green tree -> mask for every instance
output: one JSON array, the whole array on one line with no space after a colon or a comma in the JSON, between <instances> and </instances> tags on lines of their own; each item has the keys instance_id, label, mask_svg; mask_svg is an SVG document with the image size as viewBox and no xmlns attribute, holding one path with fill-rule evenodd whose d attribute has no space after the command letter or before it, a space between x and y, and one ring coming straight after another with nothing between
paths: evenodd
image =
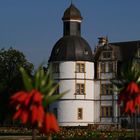
<instances>
[{"instance_id":1,"label":"green tree","mask_svg":"<svg viewBox=\"0 0 140 140\"><path fill-rule=\"evenodd\" d=\"M27 72L30 76L32 74L33 66L34 65L27 61L23 53L19 51L12 48L8 48L10 49L1 49L0 52L0 123L3 124L5 120L7 120L9 117L12 111L11 107L9 105L9 97L14 93L17 91L22 90L24 87L22 82L22 78L21 74L19 70L20 67L23 67Z\"/></svg>"}]
</instances>

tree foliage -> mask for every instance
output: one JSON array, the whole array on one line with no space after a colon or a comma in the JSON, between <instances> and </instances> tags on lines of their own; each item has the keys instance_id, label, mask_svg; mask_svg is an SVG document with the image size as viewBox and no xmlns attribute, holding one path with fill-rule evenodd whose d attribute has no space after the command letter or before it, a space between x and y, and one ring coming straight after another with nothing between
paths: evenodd
<instances>
[{"instance_id":1,"label":"tree foliage","mask_svg":"<svg viewBox=\"0 0 140 140\"><path fill-rule=\"evenodd\" d=\"M9 106L8 107L9 98L12 94L19 90L22 90L24 87L22 81L22 77L19 68L22 67L26 70L29 75L31 75L33 68L33 64L32 64L29 62L28 62L23 53L19 51L12 48L8 48L10 49L1 49L0 52L0 121L5 121L3 120L7 118L4 117L8 115L6 114L10 114L10 110L11 110Z\"/></svg>"}]
</instances>

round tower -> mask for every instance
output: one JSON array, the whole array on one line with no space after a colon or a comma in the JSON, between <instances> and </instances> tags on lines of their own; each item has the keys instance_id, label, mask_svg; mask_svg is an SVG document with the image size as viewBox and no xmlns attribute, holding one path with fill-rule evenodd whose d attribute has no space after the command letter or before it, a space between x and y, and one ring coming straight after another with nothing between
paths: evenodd
<instances>
[{"instance_id":1,"label":"round tower","mask_svg":"<svg viewBox=\"0 0 140 140\"><path fill-rule=\"evenodd\" d=\"M85 39L81 37L81 25L82 17L80 12L72 3L65 11L63 17L62 17L64 29L63 27L63 37L58 40L54 46L50 57L49 62L51 64L53 71L53 75L54 79L60 83L57 95L58 94L68 90L70 91L64 95L61 99L50 106L50 108L56 115L60 126L85 126L89 124L92 124L94 119L94 106L93 102L94 96L94 80L93 82L94 76L94 67L92 51L89 45Z\"/></svg>"}]
</instances>

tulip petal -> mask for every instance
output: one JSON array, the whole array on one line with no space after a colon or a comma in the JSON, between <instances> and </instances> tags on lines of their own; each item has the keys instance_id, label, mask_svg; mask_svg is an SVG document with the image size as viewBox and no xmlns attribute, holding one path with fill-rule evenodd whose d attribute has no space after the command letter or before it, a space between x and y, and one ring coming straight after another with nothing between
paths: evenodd
<instances>
[{"instance_id":1,"label":"tulip petal","mask_svg":"<svg viewBox=\"0 0 140 140\"><path fill-rule=\"evenodd\" d=\"M38 108L34 105L32 105L31 108L31 124L34 125L37 123Z\"/></svg>"},{"instance_id":2,"label":"tulip petal","mask_svg":"<svg viewBox=\"0 0 140 140\"><path fill-rule=\"evenodd\" d=\"M14 120L18 119L20 116L22 112L23 111L19 108L15 114L14 113L13 120Z\"/></svg>"},{"instance_id":3,"label":"tulip petal","mask_svg":"<svg viewBox=\"0 0 140 140\"><path fill-rule=\"evenodd\" d=\"M42 102L42 96L40 92L36 90L32 90L33 96L32 101L33 99L33 103L41 104Z\"/></svg>"},{"instance_id":4,"label":"tulip petal","mask_svg":"<svg viewBox=\"0 0 140 140\"><path fill-rule=\"evenodd\" d=\"M23 110L21 116L21 120L24 125L28 120L28 115L29 117L27 110Z\"/></svg>"}]
</instances>

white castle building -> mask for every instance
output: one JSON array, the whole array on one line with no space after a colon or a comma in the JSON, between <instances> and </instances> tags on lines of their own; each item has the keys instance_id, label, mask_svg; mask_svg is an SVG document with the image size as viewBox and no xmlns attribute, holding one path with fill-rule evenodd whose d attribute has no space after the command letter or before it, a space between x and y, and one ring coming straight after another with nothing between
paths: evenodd
<instances>
[{"instance_id":1,"label":"white castle building","mask_svg":"<svg viewBox=\"0 0 140 140\"><path fill-rule=\"evenodd\" d=\"M118 107L117 102L117 93L114 92L114 88L110 80L116 78L117 74L119 74L119 69L122 63L129 60L127 59L135 56L139 58L138 54L139 46L140 41L127 42L115 43L108 43L107 38L99 38L99 43L96 48L94 55L89 45L85 39L81 37L81 23L83 19L79 10L72 4L65 11L62 19L63 21L63 37L58 40L54 46L49 60L49 64L51 64L53 68L53 76L56 81L60 83L58 91L58 94L68 90L70 91L58 101L51 105L50 108L56 115L60 126L86 126L90 124L118 124L121 118ZM129 55L122 55L127 49L131 50Z\"/></svg>"}]
</instances>

